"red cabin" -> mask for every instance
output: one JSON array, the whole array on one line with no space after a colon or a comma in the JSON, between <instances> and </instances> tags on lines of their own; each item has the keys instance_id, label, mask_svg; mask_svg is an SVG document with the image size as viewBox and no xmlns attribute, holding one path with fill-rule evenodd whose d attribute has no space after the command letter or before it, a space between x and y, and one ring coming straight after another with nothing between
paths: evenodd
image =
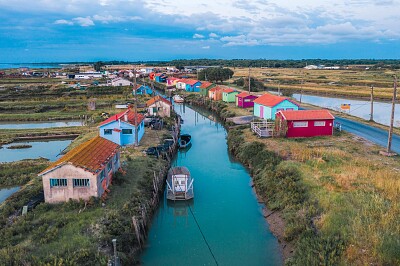
<instances>
[{"instance_id":1,"label":"red cabin","mask_svg":"<svg viewBox=\"0 0 400 266\"><path fill-rule=\"evenodd\" d=\"M286 137L291 138L309 137L322 136L331 136L333 133L334 116L327 110L299 110L297 111L291 110L287 111L280 111L276 114L277 128L282 131L286 131Z\"/></svg>"},{"instance_id":2,"label":"red cabin","mask_svg":"<svg viewBox=\"0 0 400 266\"><path fill-rule=\"evenodd\" d=\"M258 96L252 95L246 92L242 92L236 95L236 106L243 108L255 107L254 106L254 100L258 98Z\"/></svg>"}]
</instances>

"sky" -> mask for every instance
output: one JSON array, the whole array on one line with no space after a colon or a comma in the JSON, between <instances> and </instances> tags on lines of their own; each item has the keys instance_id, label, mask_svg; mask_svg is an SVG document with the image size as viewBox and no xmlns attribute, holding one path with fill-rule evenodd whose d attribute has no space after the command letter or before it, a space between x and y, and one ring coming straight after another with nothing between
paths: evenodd
<instances>
[{"instance_id":1,"label":"sky","mask_svg":"<svg viewBox=\"0 0 400 266\"><path fill-rule=\"evenodd\" d=\"M300 1L276 0L209 0L205 1L185 0L0 0L0 63L93 61L108 60L138 61L204 58L237 59L310 59L314 58L329 59L400 59L400 0L304 0Z\"/></svg>"}]
</instances>

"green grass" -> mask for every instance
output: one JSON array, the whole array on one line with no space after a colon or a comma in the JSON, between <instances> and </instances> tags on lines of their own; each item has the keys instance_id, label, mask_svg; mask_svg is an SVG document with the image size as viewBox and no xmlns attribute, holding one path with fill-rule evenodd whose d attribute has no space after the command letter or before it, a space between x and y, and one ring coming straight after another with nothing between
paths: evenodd
<instances>
[{"instance_id":1,"label":"green grass","mask_svg":"<svg viewBox=\"0 0 400 266\"><path fill-rule=\"evenodd\" d=\"M140 206L148 201L152 195L152 181L153 173L166 165L165 161L147 157L136 157L123 163L127 175L117 174L114 178L114 182L104 208L100 200L92 198L85 207L84 201L72 201L61 204L40 204L35 210L24 217L20 217L11 225L6 225L7 216L21 206L21 202L17 200L22 194L26 199L26 186L7 203L8 208L1 208L1 221L0 236L2 240L0 244L0 265L32 263L36 265L41 264L56 264L64 261L59 265L104 265L110 257L112 239L117 237L121 259L126 263L131 263L137 259L135 251L138 247L133 232L131 224L131 217L140 214ZM41 188L41 181L39 177L35 177L30 183L36 190ZM38 169L26 166L25 170L33 174Z\"/></svg>"}]
</instances>

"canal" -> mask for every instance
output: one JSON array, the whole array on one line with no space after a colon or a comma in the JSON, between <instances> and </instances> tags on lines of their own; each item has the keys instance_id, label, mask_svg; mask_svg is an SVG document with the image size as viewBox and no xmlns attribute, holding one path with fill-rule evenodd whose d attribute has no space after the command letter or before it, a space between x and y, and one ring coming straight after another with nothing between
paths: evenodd
<instances>
[{"instance_id":1,"label":"canal","mask_svg":"<svg viewBox=\"0 0 400 266\"><path fill-rule=\"evenodd\" d=\"M192 135L192 145L187 151L179 151L172 165L188 167L194 179L194 200L190 202L180 202L174 203L166 200L160 201L160 206L154 216L145 248L140 261L144 265L281 265L282 261L278 241L272 234L267 223L262 214L263 205L258 203L256 196L251 186L251 179L247 170L229 155L226 142L227 133L221 124L217 123L188 107L176 106L176 111L183 117L182 133L188 133Z\"/></svg>"}]
</instances>

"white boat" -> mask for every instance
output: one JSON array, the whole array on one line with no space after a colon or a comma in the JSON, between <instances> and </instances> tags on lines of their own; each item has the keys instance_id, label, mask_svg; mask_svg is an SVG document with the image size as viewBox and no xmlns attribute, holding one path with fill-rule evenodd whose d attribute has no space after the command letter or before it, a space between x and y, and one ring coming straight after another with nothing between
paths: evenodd
<instances>
[{"instance_id":1,"label":"white boat","mask_svg":"<svg viewBox=\"0 0 400 266\"><path fill-rule=\"evenodd\" d=\"M183 103L184 102L184 98L179 95L174 95L173 98L174 102L177 103Z\"/></svg>"},{"instance_id":2,"label":"white boat","mask_svg":"<svg viewBox=\"0 0 400 266\"><path fill-rule=\"evenodd\" d=\"M173 167L169 170L168 174L166 184L167 182L167 200L188 200L194 198L193 183L194 179L191 176L189 170L185 167Z\"/></svg>"}]
</instances>

